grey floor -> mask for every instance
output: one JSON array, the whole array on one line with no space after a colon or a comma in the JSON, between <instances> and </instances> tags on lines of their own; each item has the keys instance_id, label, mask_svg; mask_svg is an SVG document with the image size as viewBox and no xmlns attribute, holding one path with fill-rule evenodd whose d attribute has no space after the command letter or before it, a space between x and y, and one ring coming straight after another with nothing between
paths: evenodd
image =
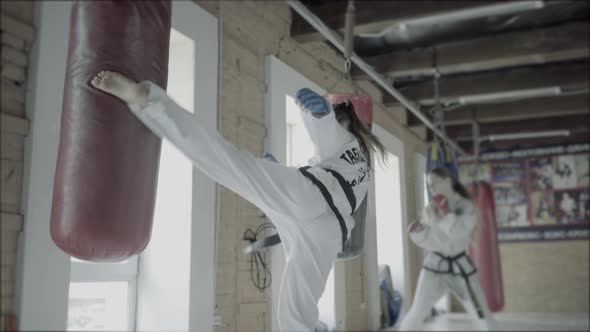
<instances>
[{"instance_id":1,"label":"grey floor","mask_svg":"<svg viewBox=\"0 0 590 332\"><path fill-rule=\"evenodd\" d=\"M560 314L552 313L499 313L494 315L498 322L499 330L508 331L590 331L590 314L586 313L573 314L567 313ZM429 331L473 331L476 327L468 315L459 313L451 313L438 316L425 324L424 330ZM384 331L397 331L396 327Z\"/></svg>"}]
</instances>

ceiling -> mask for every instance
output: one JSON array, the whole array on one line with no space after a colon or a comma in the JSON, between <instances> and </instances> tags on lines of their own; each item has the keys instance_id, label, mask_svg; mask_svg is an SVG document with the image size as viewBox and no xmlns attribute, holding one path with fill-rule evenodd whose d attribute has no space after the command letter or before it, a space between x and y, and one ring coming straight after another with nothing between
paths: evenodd
<instances>
[{"instance_id":1,"label":"ceiling","mask_svg":"<svg viewBox=\"0 0 590 332\"><path fill-rule=\"evenodd\" d=\"M473 150L473 124L477 122L481 136L555 130L570 130L570 136L490 141L481 141L481 151L532 146L543 144L589 141L590 133L589 83L590 47L590 1L566 0L532 1L451 1L447 0L375 1L358 1L354 1L356 18L354 49L359 56L393 84L403 95L419 105L422 113L432 119L433 109L442 110L446 134L468 152ZM344 28L344 19L348 0L306 0L301 2L329 27L342 35ZM325 41L322 35L297 14L293 13L291 37L302 43ZM432 140L433 134L410 112L406 110L407 125L415 132L422 132L426 140ZM370 80L362 71L353 66L351 73L356 80ZM393 106L398 102L384 90L382 103ZM438 99L435 95L435 73L438 74Z\"/></svg>"}]
</instances>

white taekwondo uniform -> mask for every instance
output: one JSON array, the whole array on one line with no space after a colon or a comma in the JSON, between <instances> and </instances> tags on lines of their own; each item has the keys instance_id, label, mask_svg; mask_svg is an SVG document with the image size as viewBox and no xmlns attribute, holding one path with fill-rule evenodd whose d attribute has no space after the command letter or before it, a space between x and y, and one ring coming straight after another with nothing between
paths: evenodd
<instances>
[{"instance_id":1,"label":"white taekwondo uniform","mask_svg":"<svg viewBox=\"0 0 590 332\"><path fill-rule=\"evenodd\" d=\"M477 327L482 330L495 329L495 321L488 308L485 296L480 287L476 274L476 269L466 252L471 241L471 236L477 222L477 211L472 202L466 198L461 198L450 208L450 212L438 220L429 220L426 212L422 214L426 219L423 224L423 228L409 233L410 237L417 246L428 250L418 282L412 307L403 319L400 325L400 331L417 330L421 328L424 319L432 307L444 294L449 289L458 297L465 308L477 322Z\"/></svg>"},{"instance_id":2,"label":"white taekwondo uniform","mask_svg":"<svg viewBox=\"0 0 590 332\"><path fill-rule=\"evenodd\" d=\"M168 140L187 156L198 169L215 181L240 195L262 210L274 222L285 250L286 262L279 295L278 321L280 332L312 331L318 322L318 301L324 290L327 278L346 237L354 225L352 214L356 202L360 203L366 194L371 177L366 160L355 137L337 122L333 111L318 119L308 111L301 112L316 151L309 167L301 168L287 167L261 158L257 158L226 141L215 129L203 125L198 113L192 114L181 108L158 86L145 80L143 84L149 91L148 102L145 107L129 104L131 111L155 134Z\"/></svg>"}]
</instances>

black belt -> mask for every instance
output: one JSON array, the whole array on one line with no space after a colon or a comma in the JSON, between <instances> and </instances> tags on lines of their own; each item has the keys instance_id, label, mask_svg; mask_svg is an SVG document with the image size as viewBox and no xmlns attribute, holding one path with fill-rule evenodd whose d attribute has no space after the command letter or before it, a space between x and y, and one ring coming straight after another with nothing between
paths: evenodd
<instances>
[{"instance_id":1,"label":"black belt","mask_svg":"<svg viewBox=\"0 0 590 332\"><path fill-rule=\"evenodd\" d=\"M313 183L318 188L329 206L338 220L342 235L342 246L343 250L348 237L348 231L341 213L335 205L332 197L325 185L312 174L308 170L311 166L299 167L299 171ZM338 172L328 169L323 169L333 175L337 180L342 188L351 206L351 214L355 211L356 207L356 196L355 196L351 185ZM244 249L244 253L248 253L258 251L265 248L279 244L282 241L277 233L266 238L252 242L249 246Z\"/></svg>"},{"instance_id":2,"label":"black belt","mask_svg":"<svg viewBox=\"0 0 590 332\"><path fill-rule=\"evenodd\" d=\"M434 273L443 274L459 274L463 276L469 276L475 274L477 271L471 260L465 251L453 256L448 256L438 252L432 252L441 258L438 265L437 270L426 266L423 266L424 269ZM475 269L469 273L465 272L460 264L457 264L460 270L459 273L454 272L453 263L462 257L466 257L471 264ZM448 262L448 270L443 270L440 266L443 261Z\"/></svg>"},{"instance_id":3,"label":"black belt","mask_svg":"<svg viewBox=\"0 0 590 332\"><path fill-rule=\"evenodd\" d=\"M474 275L477 271L476 267L472 262L469 256L464 251L454 256L447 256L442 254L438 252L432 252L438 256L442 259L439 263L438 268L443 260L448 262L449 267L447 271L441 269L437 270L424 266L422 267L428 271L439 274L450 274L455 275L453 267L455 261L465 256L470 263L474 270L469 273L467 273L461 265L462 264L457 264L460 274L464 280L466 284L469 295L480 318L484 318L482 307L474 293L473 289L469 280L469 276Z\"/></svg>"}]
</instances>

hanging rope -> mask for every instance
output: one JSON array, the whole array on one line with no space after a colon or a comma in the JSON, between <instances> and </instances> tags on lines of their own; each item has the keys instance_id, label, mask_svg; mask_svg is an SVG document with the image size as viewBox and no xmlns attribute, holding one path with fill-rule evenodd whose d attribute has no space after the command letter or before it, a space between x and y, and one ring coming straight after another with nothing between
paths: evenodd
<instances>
[{"instance_id":1,"label":"hanging rope","mask_svg":"<svg viewBox=\"0 0 590 332\"><path fill-rule=\"evenodd\" d=\"M474 119L472 123L472 128L473 152L475 160L474 159L472 174L471 174L473 184L477 183L479 176L480 148L480 127L478 122Z\"/></svg>"},{"instance_id":2,"label":"hanging rope","mask_svg":"<svg viewBox=\"0 0 590 332\"><path fill-rule=\"evenodd\" d=\"M433 74L434 105L432 109L432 113L435 125L442 132L446 135L444 123L444 112L442 106L440 95L440 74L438 70L437 57L437 52L436 48L433 48L433 58L434 76Z\"/></svg>"},{"instance_id":3,"label":"hanging rope","mask_svg":"<svg viewBox=\"0 0 590 332\"><path fill-rule=\"evenodd\" d=\"M345 74L350 78L350 72L352 64L351 57L353 52L354 42L354 35L355 15L355 11L354 0L349 0L345 16L345 24L344 47L344 58L345 56L344 70Z\"/></svg>"}]
</instances>

